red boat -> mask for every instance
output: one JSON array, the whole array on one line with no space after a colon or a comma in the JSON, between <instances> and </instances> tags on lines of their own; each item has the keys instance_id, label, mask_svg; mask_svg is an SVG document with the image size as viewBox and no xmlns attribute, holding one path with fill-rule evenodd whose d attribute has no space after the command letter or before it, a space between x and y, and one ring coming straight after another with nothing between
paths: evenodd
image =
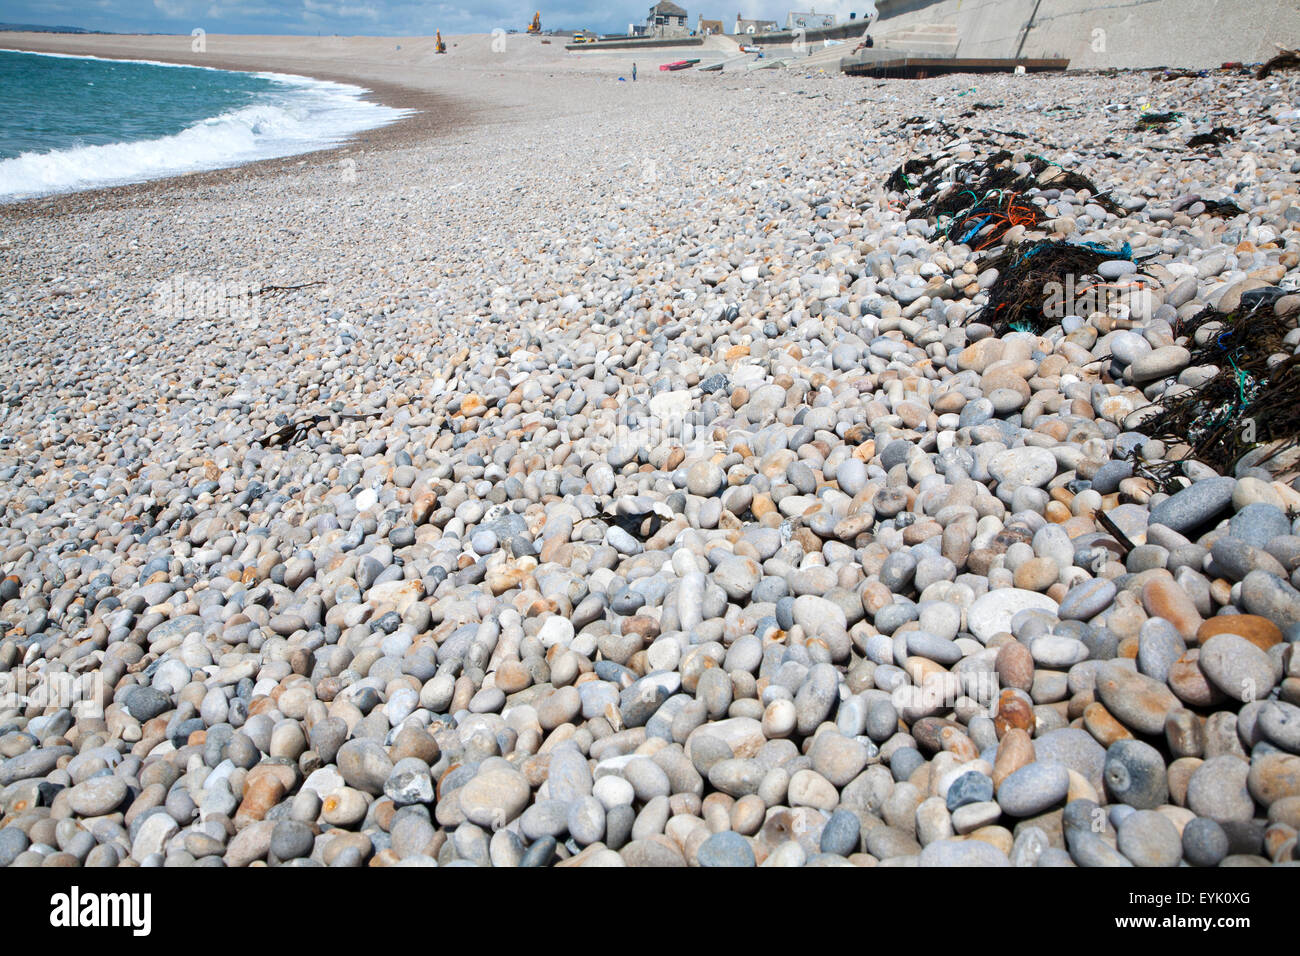
<instances>
[{"instance_id":1,"label":"red boat","mask_svg":"<svg viewBox=\"0 0 1300 956\"><path fill-rule=\"evenodd\" d=\"M700 59L693 59L677 61L659 66L659 71L676 71L688 69L699 63Z\"/></svg>"}]
</instances>

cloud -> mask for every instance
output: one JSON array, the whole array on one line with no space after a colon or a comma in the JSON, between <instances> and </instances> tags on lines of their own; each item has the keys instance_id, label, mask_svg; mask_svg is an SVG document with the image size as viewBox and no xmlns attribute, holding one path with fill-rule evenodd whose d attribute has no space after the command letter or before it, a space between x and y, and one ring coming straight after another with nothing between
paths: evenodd
<instances>
[{"instance_id":1,"label":"cloud","mask_svg":"<svg viewBox=\"0 0 1300 956\"><path fill-rule=\"evenodd\" d=\"M252 3L235 1L235 2L212 3L204 15L211 20L226 20L242 18L272 18L278 15L280 11L271 3Z\"/></svg>"},{"instance_id":2,"label":"cloud","mask_svg":"<svg viewBox=\"0 0 1300 956\"><path fill-rule=\"evenodd\" d=\"M303 8L307 11L320 17L327 19L347 20L355 18L363 18L371 20L379 20L381 13L374 5L352 5L344 3L324 3L317 0L303 0Z\"/></svg>"},{"instance_id":3,"label":"cloud","mask_svg":"<svg viewBox=\"0 0 1300 956\"><path fill-rule=\"evenodd\" d=\"M199 5L189 0L153 0L153 6L166 17L172 19L192 19Z\"/></svg>"}]
</instances>

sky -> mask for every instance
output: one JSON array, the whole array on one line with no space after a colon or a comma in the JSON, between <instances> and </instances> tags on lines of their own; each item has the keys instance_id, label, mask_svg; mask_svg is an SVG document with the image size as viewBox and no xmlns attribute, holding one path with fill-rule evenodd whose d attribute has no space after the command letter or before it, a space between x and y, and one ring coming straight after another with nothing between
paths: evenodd
<instances>
[{"instance_id":1,"label":"sky","mask_svg":"<svg viewBox=\"0 0 1300 956\"><path fill-rule=\"evenodd\" d=\"M466 3L418 2L411 0L0 0L0 22L80 27L102 31L189 34L198 27L209 33L269 34L430 35L438 29L447 34L490 32L497 27L524 29L539 9L545 29L588 29L600 32L624 32L630 22L644 22L651 0L480 0ZM709 19L722 19L730 28L738 11L749 17L784 21L789 10L808 10L808 5L791 6L788 0L706 0L701 5L687 0L675 0L687 10L692 28L701 12ZM850 9L861 14L869 5L868 0L824 0L811 4L818 12L837 13L845 20Z\"/></svg>"}]
</instances>

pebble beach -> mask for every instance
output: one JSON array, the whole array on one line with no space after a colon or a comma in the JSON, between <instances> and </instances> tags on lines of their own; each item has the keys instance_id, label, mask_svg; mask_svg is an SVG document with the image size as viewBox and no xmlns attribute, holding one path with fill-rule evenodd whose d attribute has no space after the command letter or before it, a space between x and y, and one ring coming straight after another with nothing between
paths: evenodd
<instances>
[{"instance_id":1,"label":"pebble beach","mask_svg":"<svg viewBox=\"0 0 1300 956\"><path fill-rule=\"evenodd\" d=\"M423 72L379 55L213 48L222 65L347 78L420 115L329 151L196 176L0 207L0 866L1263 866L1296 862L1300 804L1300 470L1282 457L1187 461L1188 444L1146 429L1154 410L1218 372L1192 360L1215 330L1187 333L1195 316L1258 305L1293 330L1300 315L1300 74L1113 72L875 80L786 71L660 74L643 58L635 85L623 59L574 57L519 36L502 58L479 36ZM936 231L916 196L885 186L908 159L940 156L939 167L1000 153L1011 170L1041 158L1098 189L1037 187L1021 197L1041 213L985 248ZM1112 306L1025 331L996 331L985 306L1000 275L988 260L1006 244L1049 239L1114 251L1091 278L1118 293ZM1208 147L1187 140L1223 126L1235 135ZM1298 329L1286 332L1279 361L1300 350Z\"/></svg>"}]
</instances>

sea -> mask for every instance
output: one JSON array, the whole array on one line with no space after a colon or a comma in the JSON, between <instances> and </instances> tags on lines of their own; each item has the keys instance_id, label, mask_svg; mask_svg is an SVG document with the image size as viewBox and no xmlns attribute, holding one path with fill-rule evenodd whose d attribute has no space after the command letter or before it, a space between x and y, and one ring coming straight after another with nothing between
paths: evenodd
<instances>
[{"instance_id":1,"label":"sea","mask_svg":"<svg viewBox=\"0 0 1300 956\"><path fill-rule=\"evenodd\" d=\"M353 134L391 124L407 112L367 101L362 87L272 72L241 72L140 61L0 50L0 202L143 181L304 153L340 144Z\"/></svg>"}]
</instances>

